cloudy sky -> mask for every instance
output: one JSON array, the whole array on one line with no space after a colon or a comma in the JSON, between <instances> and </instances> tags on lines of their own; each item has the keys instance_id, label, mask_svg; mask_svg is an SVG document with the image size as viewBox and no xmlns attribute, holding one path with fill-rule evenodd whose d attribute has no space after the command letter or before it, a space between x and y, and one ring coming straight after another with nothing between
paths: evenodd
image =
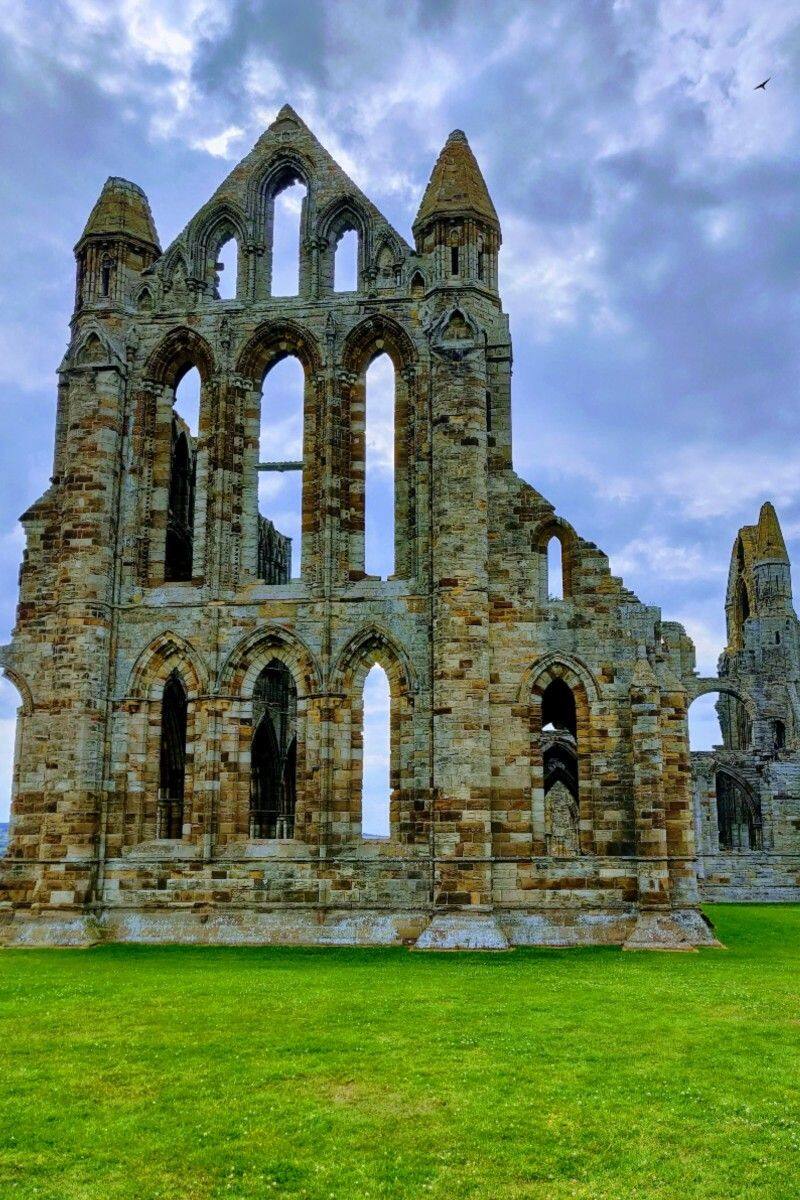
<instances>
[{"instance_id":1,"label":"cloudy sky","mask_svg":"<svg viewBox=\"0 0 800 1200\"><path fill-rule=\"evenodd\" d=\"M728 553L738 525L754 520L764 497L775 500L791 550L800 562L800 416L796 399L800 358L800 9L784 0L356 0L0 0L0 221L5 266L0 278L0 399L5 417L0 452L0 642L11 632L22 540L17 517L45 488L51 462L56 368L65 347L74 286L72 248L106 176L123 175L145 187L165 246L288 100L346 169L406 237L435 157L451 128L465 128L487 178L502 224L501 285L514 339L515 464L586 537L597 542L638 595L686 624L697 642L699 666L710 672L723 643L723 595ZM7 779L15 696L4 684L0 779ZM765 92L752 90L768 74L774 77ZM0 820L8 784L0 781Z\"/></svg>"}]
</instances>

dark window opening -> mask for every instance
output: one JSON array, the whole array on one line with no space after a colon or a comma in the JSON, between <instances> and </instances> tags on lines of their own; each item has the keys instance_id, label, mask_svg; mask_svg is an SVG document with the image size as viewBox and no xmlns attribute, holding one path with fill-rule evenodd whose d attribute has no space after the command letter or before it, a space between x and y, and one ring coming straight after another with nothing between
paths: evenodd
<instances>
[{"instance_id":1,"label":"dark window opening","mask_svg":"<svg viewBox=\"0 0 800 1200\"><path fill-rule=\"evenodd\" d=\"M579 854L579 811L578 806L579 784L576 704L573 692L563 680L555 679L547 687L542 698L542 724L541 739L545 800L545 826L547 853L561 857L570 857Z\"/></svg>"},{"instance_id":2,"label":"dark window opening","mask_svg":"<svg viewBox=\"0 0 800 1200\"><path fill-rule=\"evenodd\" d=\"M160 839L180 839L183 835L183 822L186 756L187 710L188 704L185 690L178 672L174 671L166 682L162 699L160 755L160 772L156 835Z\"/></svg>"},{"instance_id":3,"label":"dark window opening","mask_svg":"<svg viewBox=\"0 0 800 1200\"><path fill-rule=\"evenodd\" d=\"M774 723L774 745L776 749L781 749L785 748L786 742L786 727L784 722L780 720L776 720Z\"/></svg>"},{"instance_id":4,"label":"dark window opening","mask_svg":"<svg viewBox=\"0 0 800 1200\"><path fill-rule=\"evenodd\" d=\"M563 679L555 678L547 687L542 697L542 724L544 729L551 727L557 731L563 731L570 734L575 738L577 734L577 726L576 705L573 692Z\"/></svg>"},{"instance_id":5,"label":"dark window opening","mask_svg":"<svg viewBox=\"0 0 800 1200\"><path fill-rule=\"evenodd\" d=\"M173 415L170 481L165 558L165 581L191 581L193 568L193 537L196 461L194 449L190 444L190 436L178 417Z\"/></svg>"},{"instance_id":6,"label":"dark window opening","mask_svg":"<svg viewBox=\"0 0 800 1200\"><path fill-rule=\"evenodd\" d=\"M459 246L451 246L451 275L459 275Z\"/></svg>"},{"instance_id":7,"label":"dark window opening","mask_svg":"<svg viewBox=\"0 0 800 1200\"><path fill-rule=\"evenodd\" d=\"M479 281L484 281L485 272L484 259L484 250L478 250L477 257L477 272Z\"/></svg>"},{"instance_id":8,"label":"dark window opening","mask_svg":"<svg viewBox=\"0 0 800 1200\"><path fill-rule=\"evenodd\" d=\"M197 369L193 367L181 381L176 393L171 425L170 464L164 577L166 582L188 582L193 578L193 559L196 473L196 432L199 421L200 378Z\"/></svg>"},{"instance_id":9,"label":"dark window opening","mask_svg":"<svg viewBox=\"0 0 800 1200\"><path fill-rule=\"evenodd\" d=\"M113 262L109 259L103 259L101 266L101 289L102 295L105 299L110 295L111 281Z\"/></svg>"},{"instance_id":10,"label":"dark window opening","mask_svg":"<svg viewBox=\"0 0 800 1200\"><path fill-rule=\"evenodd\" d=\"M780 645L781 641L781 637L780 632L776 632L775 635L775 643L776 645Z\"/></svg>"},{"instance_id":11,"label":"dark window opening","mask_svg":"<svg viewBox=\"0 0 800 1200\"><path fill-rule=\"evenodd\" d=\"M763 846L763 834L760 804L740 782L725 772L717 772L715 781L716 787L718 823L720 851L744 851L761 850Z\"/></svg>"},{"instance_id":12,"label":"dark window opening","mask_svg":"<svg viewBox=\"0 0 800 1200\"><path fill-rule=\"evenodd\" d=\"M297 749L297 689L290 671L282 662L273 659L260 674L253 692L253 738L251 752L250 837L256 839L290 838L294 836L296 799Z\"/></svg>"},{"instance_id":13,"label":"dark window opening","mask_svg":"<svg viewBox=\"0 0 800 1200\"><path fill-rule=\"evenodd\" d=\"M492 433L492 405L491 394L488 390L486 393L486 421L487 433Z\"/></svg>"}]
</instances>

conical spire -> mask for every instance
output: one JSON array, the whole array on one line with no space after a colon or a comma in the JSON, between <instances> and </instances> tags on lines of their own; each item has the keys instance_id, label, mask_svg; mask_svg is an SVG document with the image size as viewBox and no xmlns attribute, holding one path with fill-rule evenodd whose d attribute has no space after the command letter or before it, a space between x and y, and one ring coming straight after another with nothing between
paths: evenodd
<instances>
[{"instance_id":1,"label":"conical spire","mask_svg":"<svg viewBox=\"0 0 800 1200\"><path fill-rule=\"evenodd\" d=\"M463 131L455 129L450 135L435 164L413 227L415 233L430 220L440 217L473 216L488 223L499 232L499 220L480 169Z\"/></svg>"},{"instance_id":2,"label":"conical spire","mask_svg":"<svg viewBox=\"0 0 800 1200\"><path fill-rule=\"evenodd\" d=\"M756 561L775 560L784 560L788 562L788 555L779 522L773 505L767 501L761 507L757 529L756 546Z\"/></svg>"},{"instance_id":3,"label":"conical spire","mask_svg":"<svg viewBox=\"0 0 800 1200\"><path fill-rule=\"evenodd\" d=\"M82 239L94 235L131 237L155 247L160 253L160 244L147 197L142 189L130 181L117 177L109 177L106 182L93 208L83 232Z\"/></svg>"}]
</instances>

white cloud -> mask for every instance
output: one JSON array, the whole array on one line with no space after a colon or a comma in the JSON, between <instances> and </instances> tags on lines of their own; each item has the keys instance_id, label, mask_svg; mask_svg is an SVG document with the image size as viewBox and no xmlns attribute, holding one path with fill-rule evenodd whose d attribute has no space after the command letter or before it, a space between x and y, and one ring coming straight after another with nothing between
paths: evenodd
<instances>
[{"instance_id":1,"label":"white cloud","mask_svg":"<svg viewBox=\"0 0 800 1200\"><path fill-rule=\"evenodd\" d=\"M233 124L218 134L196 139L192 144L194 148L203 150L212 156L227 159L233 157L232 150L232 145L240 140L245 130Z\"/></svg>"},{"instance_id":2,"label":"white cloud","mask_svg":"<svg viewBox=\"0 0 800 1200\"><path fill-rule=\"evenodd\" d=\"M638 536L628 542L610 556L611 571L615 574L624 576L645 574L658 580L666 579L683 581L696 580L710 580L725 575L726 567L721 559L710 558L705 548L699 545L672 544L662 535L654 534L650 536Z\"/></svg>"}]
</instances>

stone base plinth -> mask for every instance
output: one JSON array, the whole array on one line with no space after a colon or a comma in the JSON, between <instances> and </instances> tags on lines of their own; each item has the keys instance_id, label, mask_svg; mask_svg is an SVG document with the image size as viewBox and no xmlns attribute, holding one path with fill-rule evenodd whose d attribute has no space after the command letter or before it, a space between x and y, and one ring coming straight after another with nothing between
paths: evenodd
<instances>
[{"instance_id":1,"label":"stone base plinth","mask_svg":"<svg viewBox=\"0 0 800 1200\"><path fill-rule=\"evenodd\" d=\"M506 951L511 948L507 937L492 914L460 912L434 915L412 949L430 951Z\"/></svg>"},{"instance_id":2,"label":"stone base plinth","mask_svg":"<svg viewBox=\"0 0 800 1200\"><path fill-rule=\"evenodd\" d=\"M622 946L626 949L689 950L701 946L719 946L712 927L697 909L662 911L554 909L439 912L411 910L285 908L259 909L186 907L160 908L109 907L93 912L52 909L21 909L0 911L0 946L20 948L70 947L81 948L105 942L126 942L164 944L229 945L408 946L418 950L463 951L505 951L515 946L572 947L593 945Z\"/></svg>"}]
</instances>

